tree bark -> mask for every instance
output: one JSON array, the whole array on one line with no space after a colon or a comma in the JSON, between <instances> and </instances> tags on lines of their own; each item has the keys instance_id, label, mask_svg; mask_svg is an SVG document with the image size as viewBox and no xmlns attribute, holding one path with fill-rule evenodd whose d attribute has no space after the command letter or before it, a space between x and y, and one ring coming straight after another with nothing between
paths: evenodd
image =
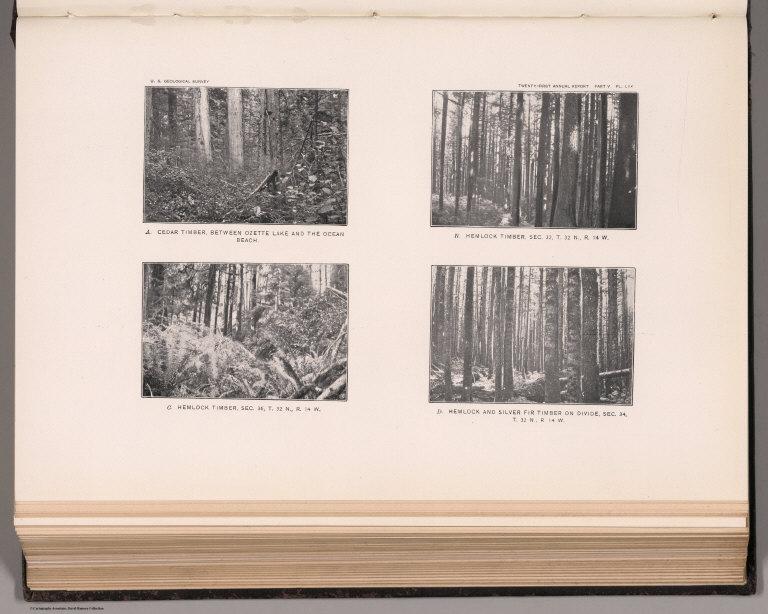
<instances>
[{"instance_id":1,"label":"tree bark","mask_svg":"<svg viewBox=\"0 0 768 614\"><path fill-rule=\"evenodd\" d=\"M608 226L612 228L635 228L636 190L636 154L637 96L633 94L627 94L621 93L619 97L619 125L611 202L610 209L608 213Z\"/></svg>"},{"instance_id":2,"label":"tree bark","mask_svg":"<svg viewBox=\"0 0 768 614\"><path fill-rule=\"evenodd\" d=\"M619 352L618 327L617 281L617 269L607 269L608 285L607 310L607 326L608 370L613 370L620 367Z\"/></svg>"},{"instance_id":3,"label":"tree bark","mask_svg":"<svg viewBox=\"0 0 768 614\"><path fill-rule=\"evenodd\" d=\"M559 171L557 202L557 207L552 209L550 225L554 227L572 228L576 226L576 199L577 193L579 149L579 94L565 94L564 109L564 121L562 137L562 159Z\"/></svg>"},{"instance_id":4,"label":"tree bark","mask_svg":"<svg viewBox=\"0 0 768 614\"><path fill-rule=\"evenodd\" d=\"M473 100L472 121L470 133L469 156L469 173L467 181L467 202L466 206L467 218L467 226L471 226L471 208L476 186L478 168L479 126L481 92L475 92Z\"/></svg>"},{"instance_id":5,"label":"tree bark","mask_svg":"<svg viewBox=\"0 0 768 614\"><path fill-rule=\"evenodd\" d=\"M454 198L455 199L453 221L455 225L458 221L458 217L461 189L462 165L462 140L464 101L464 92L461 91L458 106L458 116L455 139L456 157L456 170L455 175Z\"/></svg>"},{"instance_id":6,"label":"tree bark","mask_svg":"<svg viewBox=\"0 0 768 614\"><path fill-rule=\"evenodd\" d=\"M515 136L512 166L511 192L510 205L511 212L510 223L513 226L520 226L520 205L521 191L522 169L522 141L523 119L523 92L518 92L516 96L515 115Z\"/></svg>"},{"instance_id":7,"label":"tree bark","mask_svg":"<svg viewBox=\"0 0 768 614\"><path fill-rule=\"evenodd\" d=\"M543 227L544 203L545 181L547 157L549 153L551 128L550 124L551 102L551 94L544 92L542 96L537 162L538 167L536 183L535 202L535 227Z\"/></svg>"},{"instance_id":8,"label":"tree bark","mask_svg":"<svg viewBox=\"0 0 768 614\"><path fill-rule=\"evenodd\" d=\"M510 400L514 393L513 356L514 352L515 320L515 267L506 267L506 283L504 305L504 323L503 360L503 372L504 400Z\"/></svg>"},{"instance_id":9,"label":"tree bark","mask_svg":"<svg viewBox=\"0 0 768 614\"><path fill-rule=\"evenodd\" d=\"M208 88L204 87L196 88L194 99L194 109L193 109L195 128L195 150L198 161L209 163L212 161L212 155L210 135L210 124L209 107Z\"/></svg>"},{"instance_id":10,"label":"tree bark","mask_svg":"<svg viewBox=\"0 0 768 614\"><path fill-rule=\"evenodd\" d=\"M558 343L559 332L558 327L558 314L560 307L558 298L558 278L559 270L555 268L546 268L545 295L544 365L545 375L545 403L560 403L560 395Z\"/></svg>"},{"instance_id":11,"label":"tree bark","mask_svg":"<svg viewBox=\"0 0 768 614\"><path fill-rule=\"evenodd\" d=\"M494 310L495 316L492 323L494 332L493 339L494 390L494 401L502 401L504 393L503 386L503 329L504 319L501 312L502 312L503 303L502 298L504 290L503 285L502 268L497 266L493 268L493 298L495 307Z\"/></svg>"},{"instance_id":12,"label":"tree bark","mask_svg":"<svg viewBox=\"0 0 768 614\"><path fill-rule=\"evenodd\" d=\"M214 291L214 287L217 274L217 264L210 264L208 271L204 315L204 324L206 327L210 327L211 319L211 313Z\"/></svg>"},{"instance_id":13,"label":"tree bark","mask_svg":"<svg viewBox=\"0 0 768 614\"><path fill-rule=\"evenodd\" d=\"M567 326L565 346L565 356L566 400L570 402L579 402L581 398L581 336L582 332L581 321L581 283L580 272L578 268L569 268L567 272Z\"/></svg>"},{"instance_id":14,"label":"tree bark","mask_svg":"<svg viewBox=\"0 0 768 614\"><path fill-rule=\"evenodd\" d=\"M475 267L470 265L467 269L464 314L464 352L462 401L469 402L472 400L472 391L473 377L472 373L473 341L473 328L474 290ZM476 105L479 106L479 99L476 99Z\"/></svg>"},{"instance_id":15,"label":"tree bark","mask_svg":"<svg viewBox=\"0 0 768 614\"><path fill-rule=\"evenodd\" d=\"M442 354L442 339L445 314L445 266L437 266L435 273L434 308L433 312L432 333L432 364L436 365L440 363L440 358Z\"/></svg>"},{"instance_id":16,"label":"tree bark","mask_svg":"<svg viewBox=\"0 0 768 614\"><path fill-rule=\"evenodd\" d=\"M445 178L444 174L445 160L445 150L448 108L448 93L444 91L442 95L443 97L441 125L440 150L439 190L438 207L439 211L443 212L444 204L444 192Z\"/></svg>"},{"instance_id":17,"label":"tree bark","mask_svg":"<svg viewBox=\"0 0 768 614\"><path fill-rule=\"evenodd\" d=\"M149 274L149 281L145 307L145 318L150 322L157 325L162 324L164 317L164 301L163 292L165 280L165 264L153 263L148 266Z\"/></svg>"},{"instance_id":18,"label":"tree bark","mask_svg":"<svg viewBox=\"0 0 768 614\"><path fill-rule=\"evenodd\" d=\"M241 88L227 88L227 119L229 154L229 161L231 170L235 172L242 170L244 164L243 143L243 125Z\"/></svg>"},{"instance_id":19,"label":"tree bark","mask_svg":"<svg viewBox=\"0 0 768 614\"><path fill-rule=\"evenodd\" d=\"M445 386L445 401L453 401L453 386L451 369L453 368L451 364L453 348L453 320L455 311L453 301L455 273L455 267L449 266L448 273L447 286L445 296L447 302L446 313L446 320L444 330L445 342L443 348L444 380Z\"/></svg>"},{"instance_id":20,"label":"tree bark","mask_svg":"<svg viewBox=\"0 0 768 614\"><path fill-rule=\"evenodd\" d=\"M584 403L597 403L600 399L598 352L598 296L599 288L597 278L597 270L593 268L583 268L581 272L582 294L582 357L581 361L582 371L582 390Z\"/></svg>"}]
</instances>

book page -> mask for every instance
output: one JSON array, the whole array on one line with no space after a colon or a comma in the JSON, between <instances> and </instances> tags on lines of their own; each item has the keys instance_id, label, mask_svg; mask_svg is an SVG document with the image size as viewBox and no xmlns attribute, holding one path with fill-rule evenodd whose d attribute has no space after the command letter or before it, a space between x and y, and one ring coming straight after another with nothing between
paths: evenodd
<instances>
[{"instance_id":1,"label":"book page","mask_svg":"<svg viewBox=\"0 0 768 614\"><path fill-rule=\"evenodd\" d=\"M665 19L500 20L488 19L21 19L18 24L16 501L87 500L274 500L397 499L746 501L747 495L747 50L743 17ZM479 151L499 165L479 166Z\"/></svg>"}]
</instances>

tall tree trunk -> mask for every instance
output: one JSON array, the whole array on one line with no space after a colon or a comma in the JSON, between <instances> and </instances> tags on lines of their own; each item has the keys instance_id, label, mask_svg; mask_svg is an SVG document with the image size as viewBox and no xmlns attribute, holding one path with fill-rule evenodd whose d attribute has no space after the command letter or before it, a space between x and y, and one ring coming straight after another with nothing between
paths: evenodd
<instances>
[{"instance_id":1,"label":"tall tree trunk","mask_svg":"<svg viewBox=\"0 0 768 614\"><path fill-rule=\"evenodd\" d=\"M453 384L452 379L451 364L453 352L453 322L455 311L453 300L455 273L455 267L451 266L448 269L447 287L445 295L447 303L446 314L446 321L444 329L445 341L443 349L444 380L445 386L445 401L453 402Z\"/></svg>"},{"instance_id":2,"label":"tall tree trunk","mask_svg":"<svg viewBox=\"0 0 768 614\"><path fill-rule=\"evenodd\" d=\"M636 178L636 155L637 96L633 94L627 94L621 93L619 97L619 125L616 158L611 203L608 215L608 226L612 228L633 228L635 224Z\"/></svg>"},{"instance_id":3,"label":"tall tree trunk","mask_svg":"<svg viewBox=\"0 0 768 614\"><path fill-rule=\"evenodd\" d=\"M540 124L538 149L537 160L538 167L536 184L535 203L535 226L539 227L543 226L545 181L547 157L549 153L551 128L550 124L551 102L551 94L545 92L542 95L542 100Z\"/></svg>"},{"instance_id":4,"label":"tall tree trunk","mask_svg":"<svg viewBox=\"0 0 768 614\"><path fill-rule=\"evenodd\" d=\"M169 142L172 147L176 147L178 144L178 125L176 116L177 112L177 95L175 89L169 87L168 92L168 124Z\"/></svg>"},{"instance_id":5,"label":"tall tree trunk","mask_svg":"<svg viewBox=\"0 0 768 614\"><path fill-rule=\"evenodd\" d=\"M600 119L600 152L598 177L599 203L599 213L597 223L599 227L605 227L607 219L607 163L608 141L608 118L607 114L608 102L608 94L600 94L600 101L601 112Z\"/></svg>"},{"instance_id":6,"label":"tall tree trunk","mask_svg":"<svg viewBox=\"0 0 768 614\"><path fill-rule=\"evenodd\" d=\"M152 136L153 110L153 96L154 88L146 87L145 90L144 125L144 142L145 152L149 150L152 144L151 140Z\"/></svg>"},{"instance_id":7,"label":"tall tree trunk","mask_svg":"<svg viewBox=\"0 0 768 614\"><path fill-rule=\"evenodd\" d=\"M437 266L435 273L434 306L432 328L432 365L439 365L442 352L442 345L441 345L445 315L445 266Z\"/></svg>"},{"instance_id":8,"label":"tall tree trunk","mask_svg":"<svg viewBox=\"0 0 768 614\"><path fill-rule=\"evenodd\" d=\"M439 211L443 212L444 204L444 193L445 177L444 173L445 163L445 150L447 123L448 105L448 93L444 91L442 95L443 97L441 125L440 152L439 191L438 205Z\"/></svg>"},{"instance_id":9,"label":"tall tree trunk","mask_svg":"<svg viewBox=\"0 0 768 614\"><path fill-rule=\"evenodd\" d=\"M212 155L210 133L210 124L209 105L208 88L204 87L200 87L195 90L193 111L195 128L195 152L198 161L209 163L212 161Z\"/></svg>"},{"instance_id":10,"label":"tall tree trunk","mask_svg":"<svg viewBox=\"0 0 768 614\"><path fill-rule=\"evenodd\" d=\"M230 169L235 172L242 170L244 164L243 143L243 125L241 88L227 88L227 121Z\"/></svg>"},{"instance_id":11,"label":"tall tree trunk","mask_svg":"<svg viewBox=\"0 0 768 614\"><path fill-rule=\"evenodd\" d=\"M559 171L560 178L558 184L557 207L552 210L551 226L572 228L576 226L576 201L577 195L579 147L579 94L565 94L564 109L564 121L562 139L562 159Z\"/></svg>"},{"instance_id":12,"label":"tall tree trunk","mask_svg":"<svg viewBox=\"0 0 768 614\"><path fill-rule=\"evenodd\" d=\"M230 332L230 312L231 290L231 278L232 280L231 264L227 268L227 275L224 306L224 312L223 333L226 337Z\"/></svg>"},{"instance_id":13,"label":"tall tree trunk","mask_svg":"<svg viewBox=\"0 0 768 614\"><path fill-rule=\"evenodd\" d=\"M557 206L560 172L561 134L560 130L562 101L563 95L557 95L555 99L555 131L552 166L552 175L553 179L552 188L552 195L549 213L548 225L553 227L553 223Z\"/></svg>"},{"instance_id":14,"label":"tall tree trunk","mask_svg":"<svg viewBox=\"0 0 768 614\"><path fill-rule=\"evenodd\" d=\"M454 191L454 197L455 201L454 208L453 223L456 224L458 220L458 216L461 190L462 164L462 139L464 104L465 93L461 91L458 106L458 116L455 139L456 157L456 171Z\"/></svg>"},{"instance_id":15,"label":"tall tree trunk","mask_svg":"<svg viewBox=\"0 0 768 614\"><path fill-rule=\"evenodd\" d=\"M217 285L216 290L215 308L214 319L214 334L218 332L219 312L220 308L221 290L221 282L222 274L224 269L219 267L218 271L216 285Z\"/></svg>"},{"instance_id":16,"label":"tall tree trunk","mask_svg":"<svg viewBox=\"0 0 768 614\"><path fill-rule=\"evenodd\" d=\"M161 324L164 319L165 312L164 301L165 265L158 263L153 263L148 266L149 278L148 288L145 305L145 319L150 322L157 325Z\"/></svg>"},{"instance_id":17,"label":"tall tree trunk","mask_svg":"<svg viewBox=\"0 0 768 614\"><path fill-rule=\"evenodd\" d=\"M511 212L510 225L515 226L520 226L520 206L521 192L522 170L522 141L523 119L523 92L518 92L516 96L515 119L515 136L512 166L511 195L510 204Z\"/></svg>"},{"instance_id":18,"label":"tall tree trunk","mask_svg":"<svg viewBox=\"0 0 768 614\"><path fill-rule=\"evenodd\" d=\"M503 378L503 360L504 356L503 347L503 331L504 319L502 314L504 289L502 274L502 267L493 267L494 288L493 297L495 306L494 310L495 316L492 323L494 332L493 339L494 390L494 401L500 401L504 400Z\"/></svg>"},{"instance_id":19,"label":"tall tree trunk","mask_svg":"<svg viewBox=\"0 0 768 614\"><path fill-rule=\"evenodd\" d=\"M488 319L488 309L489 309L487 293L488 285L488 267L482 267L482 272L477 314L477 338L479 345L479 362L484 365L488 365L487 337Z\"/></svg>"},{"instance_id":20,"label":"tall tree trunk","mask_svg":"<svg viewBox=\"0 0 768 614\"><path fill-rule=\"evenodd\" d=\"M581 283L580 272L578 268L569 268L567 272L567 326L565 346L565 357L566 397L567 402L579 402L581 398L581 337L582 333L581 320Z\"/></svg>"},{"instance_id":21,"label":"tall tree trunk","mask_svg":"<svg viewBox=\"0 0 768 614\"><path fill-rule=\"evenodd\" d=\"M598 355L598 325L599 321L598 308L598 295L599 289L597 277L597 270L593 268L583 268L581 272L582 294L582 353L581 364L583 377L582 381L583 401L587 403L598 403L600 398Z\"/></svg>"},{"instance_id":22,"label":"tall tree trunk","mask_svg":"<svg viewBox=\"0 0 768 614\"><path fill-rule=\"evenodd\" d=\"M211 311L214 293L214 289L217 273L218 264L210 264L209 266L207 280L204 316L204 325L209 329L211 322Z\"/></svg>"},{"instance_id":23,"label":"tall tree trunk","mask_svg":"<svg viewBox=\"0 0 768 614\"><path fill-rule=\"evenodd\" d=\"M471 207L476 185L478 168L479 128L480 104L481 96L481 92L475 92L473 96L472 125L471 123L469 150L468 154L469 158L468 162L469 172L467 183L467 202L466 206L467 216L467 226L471 226Z\"/></svg>"},{"instance_id":24,"label":"tall tree trunk","mask_svg":"<svg viewBox=\"0 0 768 614\"><path fill-rule=\"evenodd\" d=\"M237 313L237 317L238 335L242 335L242 318L244 302L244 279L243 264L239 264L239 300Z\"/></svg>"},{"instance_id":25,"label":"tall tree trunk","mask_svg":"<svg viewBox=\"0 0 768 614\"><path fill-rule=\"evenodd\" d=\"M559 270L555 268L547 268L545 286L545 319L544 342L545 403L560 403L560 395L558 343L559 334L558 325L558 314L560 307L558 298L558 278Z\"/></svg>"},{"instance_id":26,"label":"tall tree trunk","mask_svg":"<svg viewBox=\"0 0 768 614\"><path fill-rule=\"evenodd\" d=\"M464 314L464 352L462 401L468 402L472 400L472 392L473 376L472 372L473 342L473 328L474 288L475 266L467 266ZM479 99L476 98L476 106L479 106Z\"/></svg>"},{"instance_id":27,"label":"tall tree trunk","mask_svg":"<svg viewBox=\"0 0 768 614\"><path fill-rule=\"evenodd\" d=\"M614 268L607 270L608 284L607 311L607 327L608 369L612 370L620 368L618 329L617 277L617 270Z\"/></svg>"},{"instance_id":28,"label":"tall tree trunk","mask_svg":"<svg viewBox=\"0 0 768 614\"><path fill-rule=\"evenodd\" d=\"M515 267L506 267L506 284L504 304L504 314L503 371L504 400L510 400L514 393L513 361L515 328L514 324L515 318Z\"/></svg>"}]
</instances>

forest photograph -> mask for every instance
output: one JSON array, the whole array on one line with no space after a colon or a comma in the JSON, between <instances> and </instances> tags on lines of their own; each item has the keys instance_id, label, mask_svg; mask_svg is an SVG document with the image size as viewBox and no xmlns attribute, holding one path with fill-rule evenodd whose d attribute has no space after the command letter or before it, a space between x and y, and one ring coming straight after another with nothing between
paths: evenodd
<instances>
[{"instance_id":1,"label":"forest photograph","mask_svg":"<svg viewBox=\"0 0 768 614\"><path fill-rule=\"evenodd\" d=\"M324 224L345 225L347 221L347 126L348 92L343 90L241 88L237 87L146 87L145 92L144 127L144 222L283 224Z\"/></svg>"},{"instance_id":2,"label":"forest photograph","mask_svg":"<svg viewBox=\"0 0 768 614\"><path fill-rule=\"evenodd\" d=\"M431 402L632 404L634 333L634 268L562 268L495 266L433 266L432 270L430 398Z\"/></svg>"},{"instance_id":3,"label":"forest photograph","mask_svg":"<svg viewBox=\"0 0 768 614\"><path fill-rule=\"evenodd\" d=\"M431 220L434 226L587 228L636 228L638 97L636 93L576 93L485 91L437 91L433 93Z\"/></svg>"},{"instance_id":4,"label":"forest photograph","mask_svg":"<svg viewBox=\"0 0 768 614\"><path fill-rule=\"evenodd\" d=\"M143 265L142 375L142 397L233 399L292 399L347 400L348 268L342 264L283 264L189 263L147 263Z\"/></svg>"}]
</instances>

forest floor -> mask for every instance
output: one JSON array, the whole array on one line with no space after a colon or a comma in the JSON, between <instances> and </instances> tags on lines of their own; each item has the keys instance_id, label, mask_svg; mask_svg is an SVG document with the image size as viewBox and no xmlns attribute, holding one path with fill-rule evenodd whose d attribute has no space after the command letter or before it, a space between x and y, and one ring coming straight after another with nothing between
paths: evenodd
<instances>
[{"instance_id":1,"label":"forest floor","mask_svg":"<svg viewBox=\"0 0 768 614\"><path fill-rule=\"evenodd\" d=\"M443 212L438 209L438 196L433 194L432 203L432 226L467 226L466 197L460 197L458 213L454 221L455 201L451 198L445 198ZM505 212L502 206L480 197L472 208L471 217L471 226L481 226L496 227L501 226Z\"/></svg>"},{"instance_id":2,"label":"forest floor","mask_svg":"<svg viewBox=\"0 0 768 614\"><path fill-rule=\"evenodd\" d=\"M545 378L544 373L535 371L524 374L520 371L513 370L514 390L512 397L502 402L514 404L539 403L544 403L544 388ZM488 367L474 365L473 369L472 402L481 403L488 403L495 402L495 386L494 375ZM444 372L433 367L430 376L430 402L446 402ZM459 403L463 390L463 361L459 359L454 359L452 367L453 401ZM629 392L619 387L610 390L607 396L603 396L599 402L603 404L614 404L625 405L631 403Z\"/></svg>"},{"instance_id":3,"label":"forest floor","mask_svg":"<svg viewBox=\"0 0 768 614\"><path fill-rule=\"evenodd\" d=\"M330 172L316 175L297 167L271 184L258 191L264 177L246 171L233 175L220 168L203 168L169 161L156 153L146 159L145 171L144 214L145 222L229 223L288 224L347 224L347 190L339 174Z\"/></svg>"},{"instance_id":4,"label":"forest floor","mask_svg":"<svg viewBox=\"0 0 768 614\"><path fill-rule=\"evenodd\" d=\"M280 349L275 335L260 335L238 340L213 332L200 324L177 319L167 327L145 323L142 342L143 362L143 397L257 399L346 399L346 325L322 352L299 355L286 348Z\"/></svg>"}]
</instances>

